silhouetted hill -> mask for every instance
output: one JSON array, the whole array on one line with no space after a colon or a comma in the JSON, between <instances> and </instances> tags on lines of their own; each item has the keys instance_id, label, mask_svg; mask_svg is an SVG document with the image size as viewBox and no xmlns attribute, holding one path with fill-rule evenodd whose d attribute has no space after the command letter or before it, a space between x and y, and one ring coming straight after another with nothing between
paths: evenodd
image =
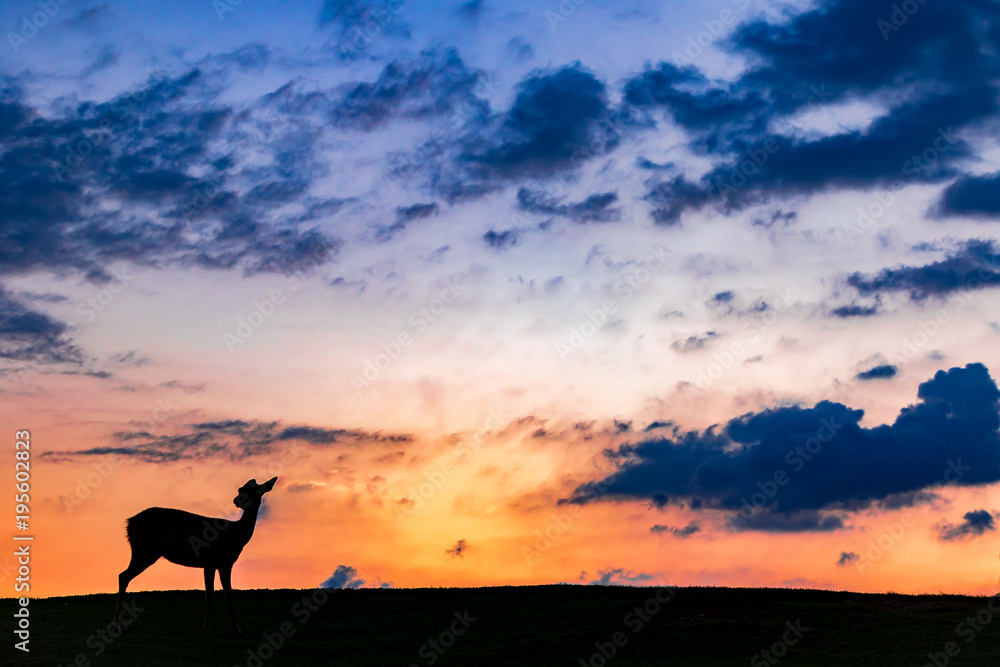
<instances>
[{"instance_id":1,"label":"silhouetted hill","mask_svg":"<svg viewBox=\"0 0 1000 667\"><path fill-rule=\"evenodd\" d=\"M213 603L214 637L202 637L203 591L138 592L128 595L137 617L125 635L113 640L106 632L116 602L111 594L42 599L31 602L31 660L15 649L9 630L0 651L2 665L156 666L367 665L609 665L927 665L983 665L1000 665L1000 599L945 595L918 596L779 589L688 588L670 589L557 585L553 586L462 589L260 590L236 591L237 610L245 635L232 635L220 591ZM17 602L6 598L0 604L8 625Z\"/></svg>"}]
</instances>

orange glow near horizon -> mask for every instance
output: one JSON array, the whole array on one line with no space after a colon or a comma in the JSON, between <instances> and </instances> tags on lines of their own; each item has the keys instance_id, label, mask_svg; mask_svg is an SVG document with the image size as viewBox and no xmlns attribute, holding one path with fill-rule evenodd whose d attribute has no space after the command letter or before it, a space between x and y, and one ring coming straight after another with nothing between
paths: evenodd
<instances>
[{"instance_id":1,"label":"orange glow near horizon","mask_svg":"<svg viewBox=\"0 0 1000 667\"><path fill-rule=\"evenodd\" d=\"M353 566L369 586L389 582L398 587L513 585L589 582L620 568L611 581L636 584L803 587L874 592L993 594L997 585L997 547L989 537L959 544L935 540L934 524L955 517L955 508L989 506L997 486L943 489L941 501L915 508L844 515L847 529L828 533L733 533L726 529L724 513L669 506L658 510L645 502L596 502L584 505L556 504L580 483L597 476L601 450L612 442L606 434L583 440L569 436L533 437L541 422L531 419L432 440L423 435L412 443L348 443L322 447L295 442L270 455L235 461L184 461L156 464L106 457L60 460L38 455L102 439L105 426L50 418L52 426L34 426L32 595L42 597L116 591L117 575L130 560L123 521L148 506L174 507L210 516L238 517L231 497L244 480L279 477L254 534L233 572L237 588L306 588L320 585L340 564ZM160 561L135 580L129 590L201 588L201 572ZM701 529L685 539L650 531L653 525L686 526L695 520ZM857 552L861 561L836 565L842 551ZM466 542L461 554L448 553L460 538Z\"/></svg>"}]
</instances>

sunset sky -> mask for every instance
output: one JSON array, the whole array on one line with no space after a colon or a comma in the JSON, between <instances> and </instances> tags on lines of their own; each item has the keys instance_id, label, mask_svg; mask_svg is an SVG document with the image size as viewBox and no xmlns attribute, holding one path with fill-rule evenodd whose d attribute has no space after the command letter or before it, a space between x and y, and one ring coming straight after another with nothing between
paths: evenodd
<instances>
[{"instance_id":1,"label":"sunset sky","mask_svg":"<svg viewBox=\"0 0 1000 667\"><path fill-rule=\"evenodd\" d=\"M32 432L33 596L111 592L129 559L124 520L151 505L236 518L232 497L246 480L279 477L233 574L236 588L592 583L809 587L864 591L996 593L1000 571L1000 300L1000 5L991 1L796 0L453 2L390 0L309 2L14 0L0 5L0 417L11 471L16 429ZM131 589L200 588L202 572L161 561L134 580ZM4 595L12 595L13 557L0 557ZM13 523L14 505L5 491L0 510Z\"/></svg>"}]
</instances>

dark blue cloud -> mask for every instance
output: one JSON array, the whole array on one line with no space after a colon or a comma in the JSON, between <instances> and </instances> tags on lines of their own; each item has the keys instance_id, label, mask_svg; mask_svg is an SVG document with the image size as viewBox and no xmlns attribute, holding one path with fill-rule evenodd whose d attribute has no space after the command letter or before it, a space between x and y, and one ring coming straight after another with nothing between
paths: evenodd
<instances>
[{"instance_id":1,"label":"dark blue cloud","mask_svg":"<svg viewBox=\"0 0 1000 667\"><path fill-rule=\"evenodd\" d=\"M465 539L459 539L453 547L446 550L446 553L453 557L462 557L469 549L469 545Z\"/></svg>"},{"instance_id":2,"label":"dark blue cloud","mask_svg":"<svg viewBox=\"0 0 1000 667\"><path fill-rule=\"evenodd\" d=\"M215 73L229 54L179 75L152 74L136 88L109 100L56 107L56 113L42 114L29 103L25 91L11 80L0 80L0 270L0 275L43 269L77 272L98 283L110 280L107 265L118 260L156 266L176 265L223 269L239 268L248 273L300 271L333 259L341 242L295 221L308 216L288 216L288 204L316 205L307 193L311 179L322 175L304 124L257 117L257 109L236 110L217 102L223 82ZM253 166L251 158L263 151L270 159L270 166Z\"/></svg>"},{"instance_id":3,"label":"dark blue cloud","mask_svg":"<svg viewBox=\"0 0 1000 667\"><path fill-rule=\"evenodd\" d=\"M520 236L518 231L514 229L507 230L499 232L491 229L482 236L487 245L497 250L505 250L517 245Z\"/></svg>"},{"instance_id":4,"label":"dark blue cloud","mask_svg":"<svg viewBox=\"0 0 1000 667\"><path fill-rule=\"evenodd\" d=\"M940 372L919 387L918 402L901 410L894 423L867 428L859 426L864 413L827 400L810 407L783 407L748 414L704 431L682 431L675 426L670 437L655 437L606 450L605 455L620 467L609 479L581 484L565 502L584 503L605 500L652 500L659 506L673 501L734 512L729 523L733 529L762 530L830 530L842 526L840 517L829 512L858 510L882 503L912 504L928 497L918 492L949 482L968 486L1000 482L1000 414L997 403L1000 392L984 365L973 364Z\"/></svg>"},{"instance_id":5,"label":"dark blue cloud","mask_svg":"<svg viewBox=\"0 0 1000 667\"><path fill-rule=\"evenodd\" d=\"M455 11L456 14L467 20L475 22L481 18L487 7L485 0L469 0L462 4Z\"/></svg>"},{"instance_id":6,"label":"dark blue cloud","mask_svg":"<svg viewBox=\"0 0 1000 667\"><path fill-rule=\"evenodd\" d=\"M366 581L357 577L358 573L357 569L351 566L338 565L334 573L320 584L320 588L335 589L356 589L365 585Z\"/></svg>"},{"instance_id":7,"label":"dark blue cloud","mask_svg":"<svg viewBox=\"0 0 1000 667\"><path fill-rule=\"evenodd\" d=\"M69 328L66 324L30 308L0 285L0 361L23 363L56 364L68 364L79 365L83 360L81 350L73 344L69 336Z\"/></svg>"},{"instance_id":8,"label":"dark blue cloud","mask_svg":"<svg viewBox=\"0 0 1000 667\"><path fill-rule=\"evenodd\" d=\"M62 459L98 456L119 456L155 463L221 458L234 461L256 456L272 454L283 450L287 443L300 442L315 446L365 443L395 445L412 442L412 436L404 434L388 434L351 429L330 429L305 425L281 426L280 422L268 422L253 420L231 419L190 424L183 431L166 434L155 434L145 430L124 431L113 434L114 444L74 451L58 451L46 452L41 456Z\"/></svg>"},{"instance_id":9,"label":"dark blue cloud","mask_svg":"<svg viewBox=\"0 0 1000 667\"><path fill-rule=\"evenodd\" d=\"M481 149L471 145L463 157L470 162L491 167L501 174L546 171L554 167L569 166L602 153L614 145L616 138L610 131L608 102L605 86L592 74L577 64L554 71L537 73L519 84L518 91L510 109L504 114L496 144Z\"/></svg>"},{"instance_id":10,"label":"dark blue cloud","mask_svg":"<svg viewBox=\"0 0 1000 667\"><path fill-rule=\"evenodd\" d=\"M718 304L726 303L730 303L734 298L734 293L730 290L719 292L712 296L711 301Z\"/></svg>"},{"instance_id":11,"label":"dark blue cloud","mask_svg":"<svg viewBox=\"0 0 1000 667\"><path fill-rule=\"evenodd\" d=\"M651 183L649 195L655 221L674 225L684 212L710 205L729 212L777 195L809 194L839 188L863 189L913 182L939 182L957 175L959 163L974 152L956 133L964 128L979 129L982 121L998 113L996 80L1000 62L991 46L1000 32L1000 6L986 1L923 4L901 29L884 37L877 22L890 17L894 8L865 0L830 0L794 16L773 23L761 18L741 25L725 43L728 50L748 61L749 69L733 82L711 83L696 69L665 63L650 68L625 83L625 102L642 115L661 109L689 133L692 149L717 158L717 166L697 181L681 178ZM776 122L817 106L873 98L890 108L868 128L812 139L796 139L768 134Z\"/></svg>"},{"instance_id":12,"label":"dark blue cloud","mask_svg":"<svg viewBox=\"0 0 1000 667\"><path fill-rule=\"evenodd\" d=\"M852 302L851 304L835 308L830 311L830 315L840 318L865 317L870 317L878 314L879 310L878 304L870 306L865 306Z\"/></svg>"},{"instance_id":13,"label":"dark blue cloud","mask_svg":"<svg viewBox=\"0 0 1000 667\"><path fill-rule=\"evenodd\" d=\"M799 510L787 512L760 510L756 511L746 510L742 514L738 513L727 518L726 527L734 532L745 531L754 531L776 533L820 532L828 532L843 529L844 525L840 517L814 510Z\"/></svg>"},{"instance_id":14,"label":"dark blue cloud","mask_svg":"<svg viewBox=\"0 0 1000 667\"><path fill-rule=\"evenodd\" d=\"M988 510L974 510L964 514L962 522L957 525L944 522L936 527L938 534L938 539L942 541L950 541L967 537L974 537L982 535L986 532L997 530L993 515Z\"/></svg>"},{"instance_id":15,"label":"dark blue cloud","mask_svg":"<svg viewBox=\"0 0 1000 667\"><path fill-rule=\"evenodd\" d=\"M890 379L896 377L898 373L898 368L893 365L883 364L861 372L856 375L856 379L865 381L869 380L884 379Z\"/></svg>"},{"instance_id":16,"label":"dark blue cloud","mask_svg":"<svg viewBox=\"0 0 1000 667\"><path fill-rule=\"evenodd\" d=\"M380 242L384 242L388 241L397 233L405 229L410 222L428 218L438 213L440 209L437 203L420 203L409 206L397 208L396 216L393 222L387 225L376 225L375 230L375 237Z\"/></svg>"},{"instance_id":17,"label":"dark blue cloud","mask_svg":"<svg viewBox=\"0 0 1000 667\"><path fill-rule=\"evenodd\" d=\"M874 276L867 276L856 272L847 278L847 283L863 295L875 295L885 292L906 292L913 301L922 301L930 297L943 297L960 290L973 290L1000 285L1000 256L992 241L969 240L942 260L922 266L903 266L892 269L884 269Z\"/></svg>"},{"instance_id":18,"label":"dark blue cloud","mask_svg":"<svg viewBox=\"0 0 1000 667\"><path fill-rule=\"evenodd\" d=\"M621 216L621 209L611 206L618 202L618 196L616 192L599 193L588 196L582 201L574 203L564 204L558 199L541 192L521 187L518 192L517 199L519 209L529 213L547 215L563 216L579 222L608 222L620 220Z\"/></svg>"},{"instance_id":19,"label":"dark blue cloud","mask_svg":"<svg viewBox=\"0 0 1000 667\"><path fill-rule=\"evenodd\" d=\"M403 2L387 2L360 0L325 0L320 13L319 26L332 30L334 34L327 46L345 60L352 60L362 56L373 41L383 36L389 36L405 38L409 37L411 27L400 17Z\"/></svg>"},{"instance_id":20,"label":"dark blue cloud","mask_svg":"<svg viewBox=\"0 0 1000 667\"><path fill-rule=\"evenodd\" d=\"M935 211L940 216L954 215L959 216L986 217L995 217L1000 214L1000 171L981 176L963 176L946 188Z\"/></svg>"},{"instance_id":21,"label":"dark blue cloud","mask_svg":"<svg viewBox=\"0 0 1000 667\"><path fill-rule=\"evenodd\" d=\"M660 535L669 534L679 539L685 539L700 531L700 525L696 522L692 522L684 527L674 527L663 525L655 525L651 527L650 532Z\"/></svg>"},{"instance_id":22,"label":"dark blue cloud","mask_svg":"<svg viewBox=\"0 0 1000 667\"><path fill-rule=\"evenodd\" d=\"M644 431L648 432L649 431L658 429L663 428L669 428L674 425L672 421L664 421L658 420L651 423L645 427Z\"/></svg>"},{"instance_id":23,"label":"dark blue cloud","mask_svg":"<svg viewBox=\"0 0 1000 667\"><path fill-rule=\"evenodd\" d=\"M393 62L385 66L374 82L359 82L346 86L334 102L330 114L334 125L343 128L370 131L396 118L423 119L453 114L461 105L463 113L473 115L488 113L488 106L475 96L475 91L481 84L482 73L467 66L454 48L425 50L414 60Z\"/></svg>"},{"instance_id":24,"label":"dark blue cloud","mask_svg":"<svg viewBox=\"0 0 1000 667\"><path fill-rule=\"evenodd\" d=\"M505 46L505 51L509 58L514 62L522 62L530 59L535 56L535 51L532 45L523 38L516 36L509 40Z\"/></svg>"},{"instance_id":25,"label":"dark blue cloud","mask_svg":"<svg viewBox=\"0 0 1000 667\"><path fill-rule=\"evenodd\" d=\"M449 201L480 197L503 188L512 180L542 180L567 172L607 153L619 143L621 118L610 106L605 85L578 63L559 68L534 72L518 84L513 102L507 110L486 116L468 117L459 134L440 145L432 143L424 147L422 153L435 155L434 168L427 176L433 189Z\"/></svg>"},{"instance_id":26,"label":"dark blue cloud","mask_svg":"<svg viewBox=\"0 0 1000 667\"><path fill-rule=\"evenodd\" d=\"M851 563L854 563L860 561L860 555L854 552L842 552L837 562L837 566L843 567Z\"/></svg>"},{"instance_id":27,"label":"dark blue cloud","mask_svg":"<svg viewBox=\"0 0 1000 667\"><path fill-rule=\"evenodd\" d=\"M589 582L588 585L598 585L602 586L615 585L637 585L655 579L654 575L641 572L636 572L622 568L598 569L598 578Z\"/></svg>"}]
</instances>

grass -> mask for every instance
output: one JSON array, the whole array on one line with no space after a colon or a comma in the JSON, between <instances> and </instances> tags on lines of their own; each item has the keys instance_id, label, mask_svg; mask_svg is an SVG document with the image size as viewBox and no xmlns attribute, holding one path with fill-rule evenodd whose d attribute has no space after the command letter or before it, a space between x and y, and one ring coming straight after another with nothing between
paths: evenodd
<instances>
[{"instance_id":1,"label":"grass","mask_svg":"<svg viewBox=\"0 0 1000 667\"><path fill-rule=\"evenodd\" d=\"M137 607L137 617L126 634L107 643L100 636L113 613L114 597L107 594L40 599L31 602L31 654L15 650L9 630L0 649L0 665L157 666L366 665L602 665L598 644L615 653L606 666L655 665L926 665L936 653L939 665L1000 665L1000 599L949 595L918 596L781 589L679 588L664 605L654 600L669 596L669 589L554 585L550 586L457 589L280 590L235 591L237 610L245 635L236 637L231 631L221 591L214 594L212 638L201 636L204 594L197 591L138 592L127 596ZM993 621L976 631L962 623L978 614ZM0 613L9 622L18 602L3 598ZM283 627L280 649L268 652L267 636L277 643ZM433 639L451 646L437 651L428 643ZM760 652L777 645L771 663ZM800 623L800 638L790 631L788 623ZM950 658L945 652L950 641L959 652ZM648 604L644 620L634 609ZM781 647L783 635L796 643Z\"/></svg>"}]
</instances>

